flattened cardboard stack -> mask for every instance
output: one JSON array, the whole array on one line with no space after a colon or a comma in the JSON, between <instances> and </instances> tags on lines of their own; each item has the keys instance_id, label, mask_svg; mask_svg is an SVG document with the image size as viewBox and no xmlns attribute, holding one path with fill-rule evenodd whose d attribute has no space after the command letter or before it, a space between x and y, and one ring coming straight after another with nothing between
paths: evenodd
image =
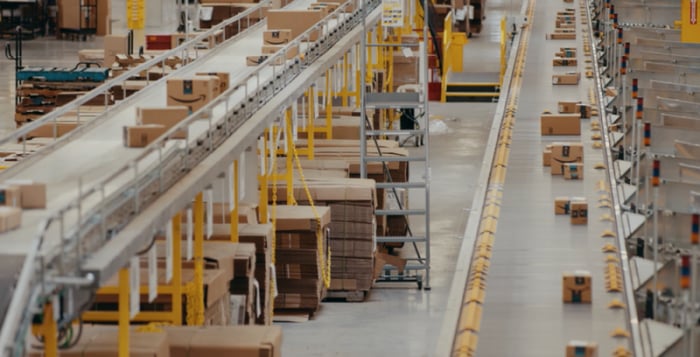
<instances>
[{"instance_id":1,"label":"flattened cardboard stack","mask_svg":"<svg viewBox=\"0 0 700 357\"><path fill-rule=\"evenodd\" d=\"M255 323L261 325L270 325L272 322L272 314L273 302L270 294L271 290L271 266L272 262L271 257L272 240L273 228L271 224L239 224L239 241L243 243L251 243L255 245L256 251L255 279L259 286L259 298L261 308L258 315L256 312Z\"/></svg>"},{"instance_id":2,"label":"flattened cardboard stack","mask_svg":"<svg viewBox=\"0 0 700 357\"><path fill-rule=\"evenodd\" d=\"M231 315L234 320L232 324L244 324L249 325L255 323L259 310L259 285L255 279L256 257L256 249L254 244L247 243L241 245L238 250L234 261L235 267L235 271L234 278L230 281L229 290L231 294L230 303L232 308Z\"/></svg>"},{"instance_id":3,"label":"flattened cardboard stack","mask_svg":"<svg viewBox=\"0 0 700 357\"><path fill-rule=\"evenodd\" d=\"M317 206L318 220L310 206L287 206L283 205L276 208L276 276L278 295L275 299L274 304L275 310L300 310L313 313L318 309L326 291L323 279L323 273L326 269L327 255L327 237L326 233L330 224L331 215L329 207ZM320 240L317 234L319 230L324 233Z\"/></svg>"},{"instance_id":4,"label":"flattened cardboard stack","mask_svg":"<svg viewBox=\"0 0 700 357\"><path fill-rule=\"evenodd\" d=\"M199 357L224 356L281 357L282 332L280 326L236 326L199 328L201 327L180 327L170 326L164 328L170 348L170 357Z\"/></svg>"},{"instance_id":5,"label":"flattened cardboard stack","mask_svg":"<svg viewBox=\"0 0 700 357\"><path fill-rule=\"evenodd\" d=\"M307 179L307 186L311 196L317 206L326 206L331 208L330 231L331 271L331 280L330 291L358 291L365 292L371 289L374 280L373 271L376 242L375 238L376 223L374 215L377 200L374 180L353 178L347 179L324 178L320 179ZM295 199L301 204L305 204L309 201L304 189L300 184L295 186L294 193ZM277 197L285 197L287 192L284 183L278 190Z\"/></svg>"}]
</instances>

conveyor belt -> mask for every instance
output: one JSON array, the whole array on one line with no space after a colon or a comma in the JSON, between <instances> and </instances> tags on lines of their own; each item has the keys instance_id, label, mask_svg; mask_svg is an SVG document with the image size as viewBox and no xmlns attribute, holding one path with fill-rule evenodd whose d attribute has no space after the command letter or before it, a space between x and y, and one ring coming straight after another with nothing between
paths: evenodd
<instances>
[{"instance_id":1,"label":"conveyor belt","mask_svg":"<svg viewBox=\"0 0 700 357\"><path fill-rule=\"evenodd\" d=\"M122 126L135 124L135 107L165 105L165 81L159 81L98 118L98 123L73 136L68 143L46 152L26 167L15 167L4 179L25 178L47 183L47 210L26 211L21 229L0 235L0 254L22 256L33 250L32 244L40 222L75 199L83 188L92 186L108 177L113 178L104 189L104 196L108 197L113 193L119 193L122 185L134 178L126 165L136 158L142 157L146 149L131 149L123 147ZM247 81L249 94L257 90L258 84L268 83L275 76L271 67L248 79L256 67L245 67L245 56L259 52L262 45L262 26L256 26L244 36L218 48L209 55L176 73L177 77L191 75L197 72L230 71L232 86ZM220 123L238 103L245 99L243 91L233 88L228 101L215 105L211 120L201 120L189 127L189 138L196 138L211 128L212 122ZM290 83L279 95L283 97L281 102L267 99L270 109L280 110L279 105L289 104L307 85L328 68L314 65L320 68L301 76L301 80ZM252 117L241 128L241 134L233 137L226 142L236 141L235 146L244 141L254 141L274 115L264 110L265 115ZM101 201L100 196L82 201L83 206L75 208L65 216L64 229L68 231L87 224L83 221L78 222L78 212L85 213ZM161 152L153 152L139 163L141 173L158 161L158 156L181 150L183 142L169 141ZM54 224L45 236L41 253L54 252L60 248L58 224ZM289 8L305 8L313 1L307 0L297 0ZM319 60L328 62L337 61L341 53ZM350 45L345 44L328 52L347 51ZM332 19L326 30L330 32L338 23ZM207 182L189 182L188 185L203 185ZM355 32L353 39L359 42L359 36ZM7 278L8 285L12 285L12 278ZM371 16L378 18L378 11ZM223 160L220 154L216 159Z\"/></svg>"}]
</instances>

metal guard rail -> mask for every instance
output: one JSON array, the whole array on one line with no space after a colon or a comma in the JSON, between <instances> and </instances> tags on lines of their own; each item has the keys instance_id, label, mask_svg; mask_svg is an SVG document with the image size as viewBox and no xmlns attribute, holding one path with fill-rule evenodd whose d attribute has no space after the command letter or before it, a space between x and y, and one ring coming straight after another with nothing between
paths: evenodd
<instances>
[{"instance_id":1,"label":"metal guard rail","mask_svg":"<svg viewBox=\"0 0 700 357\"><path fill-rule=\"evenodd\" d=\"M155 66L160 65L165 75L165 63L168 58L179 55L183 60L189 60L188 54L192 51L196 53L198 49L197 46L204 40L209 38L233 23L238 25L238 33L227 39L225 30L223 43L246 33L241 31L241 22L247 19L246 28L250 27L251 22L250 15L257 13L262 20L263 7L271 4L271 0L262 0L256 6L246 10L200 34L195 37L188 39L176 48L167 51L105 82L92 90L42 117L39 119L23 125L6 136L0 139L0 145L16 142L21 139L25 144L27 135L34 130L46 124L53 124L54 132L54 139L58 139L56 135L56 123L59 118L73 111L77 111L77 122L80 123L80 107L98 96L107 94L112 88L128 81L136 75ZM105 105L105 112L122 105L129 103L125 100L112 106ZM146 81L150 86L151 82L147 77ZM27 147L23 147L24 154ZM192 63L189 61L185 64Z\"/></svg>"},{"instance_id":2,"label":"metal guard rail","mask_svg":"<svg viewBox=\"0 0 700 357\"><path fill-rule=\"evenodd\" d=\"M378 6L379 0L348 0L321 21L258 66L257 70L232 86L225 92L171 129L144 149L143 153L105 179L86 190L79 190L79 196L42 222L33 243L34 249L27 255L0 334L0 351L4 353L15 351L14 347L24 345L24 334L27 330L38 299L50 296L60 288L68 286L67 281L96 288L102 278L81 271L80 263L93 251L97 250L113 233L123 227L144 208L186 174L198 161L197 154L205 156L223 142L262 106L278 93L307 66L312 63L363 19L360 15L368 8L372 10ZM222 104L226 113L220 122L214 123L209 114L207 131L191 141L189 135L175 143L179 146L164 155L163 150L170 136L187 128ZM41 246L50 229L56 229L62 233L66 216L77 219L77 225L61 237L61 243L55 251L40 255ZM286 60L286 54L292 46L300 46L302 42L309 42L302 59ZM110 195L104 194L108 185L132 171L133 177ZM326 28L332 20L338 20L337 26L313 42L304 41L310 38L312 32ZM97 199L98 203L83 217L81 210L83 202ZM143 206L139 199L139 194L151 188L152 199ZM264 70L272 70L272 80L261 87L260 78ZM244 103L232 107L230 101L241 95ZM158 155L156 164L148 162L152 155ZM147 170L139 171L139 164L145 164ZM348 8L355 8L351 14L344 15ZM112 216L126 213L126 219ZM158 187L154 192L150 186L156 183ZM296 98L287 98L289 106ZM165 171L176 176L164 176ZM194 40L205 38L204 34ZM74 106L84 102L75 101ZM281 70L276 68L281 61ZM35 281L39 274L42 280ZM171 171L173 164L177 170Z\"/></svg>"}]
</instances>

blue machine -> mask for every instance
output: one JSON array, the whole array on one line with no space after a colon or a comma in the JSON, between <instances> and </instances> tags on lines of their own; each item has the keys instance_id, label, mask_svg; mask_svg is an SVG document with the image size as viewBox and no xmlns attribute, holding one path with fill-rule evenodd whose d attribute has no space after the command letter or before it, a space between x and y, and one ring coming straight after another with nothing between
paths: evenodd
<instances>
[{"instance_id":1,"label":"blue machine","mask_svg":"<svg viewBox=\"0 0 700 357\"><path fill-rule=\"evenodd\" d=\"M73 68L44 68L40 67L26 68L17 71L16 76L18 81L35 80L40 80L50 82L102 82L109 78L109 68L90 67L87 63L80 63Z\"/></svg>"}]
</instances>

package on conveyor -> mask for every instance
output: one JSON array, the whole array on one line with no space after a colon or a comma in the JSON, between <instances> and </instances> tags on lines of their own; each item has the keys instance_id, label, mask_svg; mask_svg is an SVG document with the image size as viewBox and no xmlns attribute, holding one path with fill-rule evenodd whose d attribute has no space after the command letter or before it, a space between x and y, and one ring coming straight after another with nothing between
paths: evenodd
<instances>
[{"instance_id":1,"label":"package on conveyor","mask_svg":"<svg viewBox=\"0 0 700 357\"><path fill-rule=\"evenodd\" d=\"M566 357L598 357L598 345L593 342L582 341L572 340L567 344L566 349Z\"/></svg>"},{"instance_id":2,"label":"package on conveyor","mask_svg":"<svg viewBox=\"0 0 700 357\"><path fill-rule=\"evenodd\" d=\"M592 108L590 105L581 103L580 101L558 101L558 112L564 114L579 114L581 118L586 119L590 118L592 113Z\"/></svg>"},{"instance_id":3,"label":"package on conveyor","mask_svg":"<svg viewBox=\"0 0 700 357\"><path fill-rule=\"evenodd\" d=\"M323 18L324 12L319 10L301 10L279 9L272 9L267 12L267 26L268 30L290 30L292 38L296 38L318 23ZM309 33L308 39L311 41L316 41L320 34L320 30L314 30Z\"/></svg>"},{"instance_id":4,"label":"package on conveyor","mask_svg":"<svg viewBox=\"0 0 700 357\"><path fill-rule=\"evenodd\" d=\"M292 36L292 31L288 29L280 29L278 30L267 30L263 32L263 41L265 45L284 45L292 41L293 37Z\"/></svg>"},{"instance_id":5,"label":"package on conveyor","mask_svg":"<svg viewBox=\"0 0 700 357\"><path fill-rule=\"evenodd\" d=\"M306 182L309 193L315 205L320 206L326 206L331 208L330 232L331 272L331 285L329 290L350 291L368 291L372 286L374 279L374 257L376 246L375 234L376 230L376 222L374 214L377 200L375 180L352 178L346 179L324 178L318 179L309 177ZM304 188L300 182L296 182L292 193L299 204L308 204L308 197ZM287 185L283 184L278 187L277 197L279 201L285 200L287 192Z\"/></svg>"},{"instance_id":6,"label":"package on conveyor","mask_svg":"<svg viewBox=\"0 0 700 357\"><path fill-rule=\"evenodd\" d=\"M579 142L553 142L551 148L550 170L552 175L564 175L564 167L561 165L572 163L583 163L584 157L583 144Z\"/></svg>"},{"instance_id":7,"label":"package on conveyor","mask_svg":"<svg viewBox=\"0 0 700 357\"><path fill-rule=\"evenodd\" d=\"M0 206L0 233L15 229L19 227L21 223L22 210L18 207L6 206Z\"/></svg>"},{"instance_id":8,"label":"package on conveyor","mask_svg":"<svg viewBox=\"0 0 700 357\"><path fill-rule=\"evenodd\" d=\"M563 273L562 281L563 303L591 303L592 295L592 277L589 271L576 270L578 271L566 272Z\"/></svg>"},{"instance_id":9,"label":"package on conveyor","mask_svg":"<svg viewBox=\"0 0 700 357\"><path fill-rule=\"evenodd\" d=\"M219 76L193 76L185 78L172 78L167 80L167 106L186 106L190 114L197 111L213 100L219 93L221 86Z\"/></svg>"},{"instance_id":10,"label":"package on conveyor","mask_svg":"<svg viewBox=\"0 0 700 357\"><path fill-rule=\"evenodd\" d=\"M580 135L581 131L580 124L580 114L554 114L546 113L541 115L540 119L541 129L541 135Z\"/></svg>"},{"instance_id":11,"label":"package on conveyor","mask_svg":"<svg viewBox=\"0 0 700 357\"><path fill-rule=\"evenodd\" d=\"M574 163L568 163L562 164L563 169L563 173L564 179L571 180L583 180L583 163L576 162Z\"/></svg>"},{"instance_id":12,"label":"package on conveyor","mask_svg":"<svg viewBox=\"0 0 700 357\"><path fill-rule=\"evenodd\" d=\"M570 223L573 225L583 225L587 224L588 218L588 205L585 199L578 199L576 200L572 199L569 204L570 210L569 215L570 213Z\"/></svg>"},{"instance_id":13,"label":"package on conveyor","mask_svg":"<svg viewBox=\"0 0 700 357\"><path fill-rule=\"evenodd\" d=\"M324 280L330 273L328 265L328 231L331 218L331 211L329 207L317 206L313 208L309 206L297 206L277 205L276 210L276 280L279 293L274 302L275 310L283 310L292 309L313 312L318 309L326 291Z\"/></svg>"},{"instance_id":14,"label":"package on conveyor","mask_svg":"<svg viewBox=\"0 0 700 357\"><path fill-rule=\"evenodd\" d=\"M543 149L542 159L543 165L543 167L550 167L551 165L551 161L552 153L551 148L552 150L552 145L550 144Z\"/></svg>"},{"instance_id":15,"label":"package on conveyor","mask_svg":"<svg viewBox=\"0 0 700 357\"><path fill-rule=\"evenodd\" d=\"M578 85L580 78L580 72L566 72L568 73L556 74L552 74L552 85Z\"/></svg>"},{"instance_id":16,"label":"package on conveyor","mask_svg":"<svg viewBox=\"0 0 700 357\"><path fill-rule=\"evenodd\" d=\"M189 108L185 106L168 106L166 107L138 107L136 110L136 122L137 126L150 125L154 125L163 126L164 132L176 125L189 116ZM186 130L180 130L174 133L170 138L175 139L185 139L187 134Z\"/></svg>"},{"instance_id":17,"label":"package on conveyor","mask_svg":"<svg viewBox=\"0 0 700 357\"><path fill-rule=\"evenodd\" d=\"M46 195L46 184L27 179L14 179L5 181L4 185L0 185L0 205L5 205L18 206L24 209L42 209L46 208L46 203L47 199ZM16 203L16 191L11 189L14 193L9 195L5 190L6 187L15 187L19 189L19 201Z\"/></svg>"}]
</instances>

